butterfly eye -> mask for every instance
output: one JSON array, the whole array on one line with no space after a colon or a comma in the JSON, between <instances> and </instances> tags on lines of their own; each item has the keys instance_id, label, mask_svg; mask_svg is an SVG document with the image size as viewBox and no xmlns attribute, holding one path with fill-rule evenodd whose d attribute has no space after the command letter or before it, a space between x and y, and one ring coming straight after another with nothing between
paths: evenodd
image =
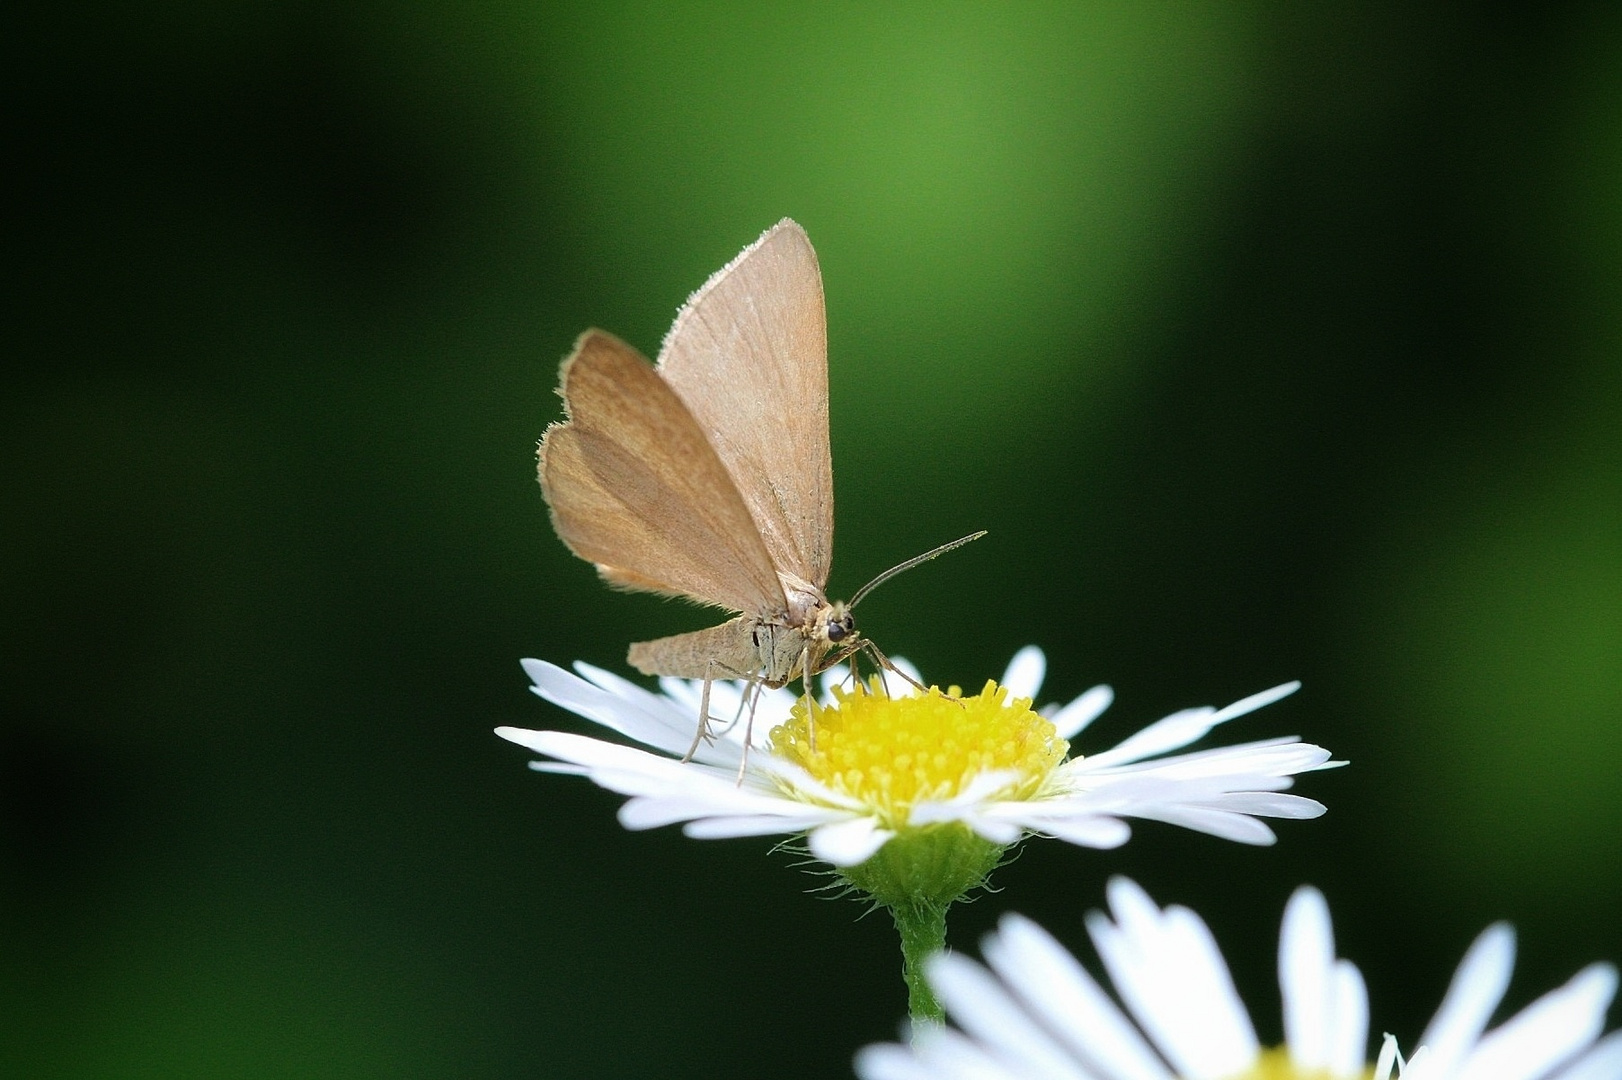
<instances>
[{"instance_id":1,"label":"butterfly eye","mask_svg":"<svg viewBox=\"0 0 1622 1080\"><path fill-rule=\"evenodd\" d=\"M827 626L827 637L830 642L839 643L854 632L854 621L853 616L847 613L839 619L830 621Z\"/></svg>"}]
</instances>

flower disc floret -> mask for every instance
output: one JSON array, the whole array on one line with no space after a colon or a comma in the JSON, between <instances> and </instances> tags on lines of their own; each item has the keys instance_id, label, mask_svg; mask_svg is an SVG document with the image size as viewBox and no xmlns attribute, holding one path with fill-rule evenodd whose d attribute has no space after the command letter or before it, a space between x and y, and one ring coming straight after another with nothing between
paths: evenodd
<instances>
[{"instance_id":1,"label":"flower disc floret","mask_svg":"<svg viewBox=\"0 0 1622 1080\"><path fill-rule=\"evenodd\" d=\"M1277 1047L1262 1050L1250 1068L1230 1078L1230 1080L1344 1080L1341 1076L1324 1067L1304 1066L1294 1060L1288 1047ZM1367 1068L1359 1075L1363 1078L1373 1078L1373 1068Z\"/></svg>"},{"instance_id":2,"label":"flower disc floret","mask_svg":"<svg viewBox=\"0 0 1622 1080\"><path fill-rule=\"evenodd\" d=\"M966 792L970 784L990 774L1007 777L998 794L1011 800L1034 797L1064 760L1070 748L1053 723L1033 710L1030 698L1012 697L1008 689L989 679L978 694L965 697L955 685L945 692L933 686L926 693L891 697L875 678L871 683L833 689L833 701L825 706L804 698L794 706L789 721L771 730L770 752L806 770L817 782L870 809L884 828L901 829L908 824L914 807L923 802L947 802Z\"/></svg>"}]
</instances>

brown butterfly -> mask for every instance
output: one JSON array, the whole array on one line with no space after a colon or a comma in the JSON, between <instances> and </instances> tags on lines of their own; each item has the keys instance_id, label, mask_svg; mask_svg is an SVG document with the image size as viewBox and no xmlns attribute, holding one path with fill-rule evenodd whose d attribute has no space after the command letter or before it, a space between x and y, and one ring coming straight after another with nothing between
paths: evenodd
<instances>
[{"instance_id":1,"label":"brown butterfly","mask_svg":"<svg viewBox=\"0 0 1622 1080\"><path fill-rule=\"evenodd\" d=\"M799 224L785 218L709 279L683 306L664 341L656 368L625 342L600 330L587 330L561 368L560 389L568 419L549 427L539 446L539 477L558 536L613 586L677 596L740 613L720 626L631 645L628 662L643 673L705 680L696 748L708 723L708 685L715 678L740 678L777 688L799 677L808 678L860 650L894 671L872 643L858 635L851 610L872 588L893 575L984 534L976 533L894 567L865 586L849 604L827 600L824 590L831 566L833 494L828 414L826 323L820 270L809 239Z\"/></svg>"}]
</instances>

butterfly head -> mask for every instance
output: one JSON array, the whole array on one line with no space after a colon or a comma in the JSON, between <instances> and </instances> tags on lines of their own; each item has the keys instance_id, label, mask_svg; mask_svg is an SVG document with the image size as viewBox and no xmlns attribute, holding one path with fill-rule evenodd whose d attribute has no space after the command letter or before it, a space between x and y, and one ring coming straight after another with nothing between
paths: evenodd
<instances>
[{"instance_id":1,"label":"butterfly head","mask_svg":"<svg viewBox=\"0 0 1622 1080\"><path fill-rule=\"evenodd\" d=\"M842 601L836 601L822 606L817 613L813 629L813 633L816 638L836 646L854 640L857 636L853 615L846 603Z\"/></svg>"}]
</instances>

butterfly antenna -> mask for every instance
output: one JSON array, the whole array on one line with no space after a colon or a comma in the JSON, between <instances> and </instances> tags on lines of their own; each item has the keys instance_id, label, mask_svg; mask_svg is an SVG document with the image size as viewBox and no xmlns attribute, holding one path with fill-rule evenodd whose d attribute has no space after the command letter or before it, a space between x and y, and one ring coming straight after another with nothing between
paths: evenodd
<instances>
[{"instance_id":1,"label":"butterfly antenna","mask_svg":"<svg viewBox=\"0 0 1622 1080\"><path fill-rule=\"evenodd\" d=\"M869 593L881 584L902 573L957 548L961 547L986 535L985 529L939 546L927 552L907 560L881 573L862 587L848 604L848 608L853 608Z\"/></svg>"}]
</instances>

